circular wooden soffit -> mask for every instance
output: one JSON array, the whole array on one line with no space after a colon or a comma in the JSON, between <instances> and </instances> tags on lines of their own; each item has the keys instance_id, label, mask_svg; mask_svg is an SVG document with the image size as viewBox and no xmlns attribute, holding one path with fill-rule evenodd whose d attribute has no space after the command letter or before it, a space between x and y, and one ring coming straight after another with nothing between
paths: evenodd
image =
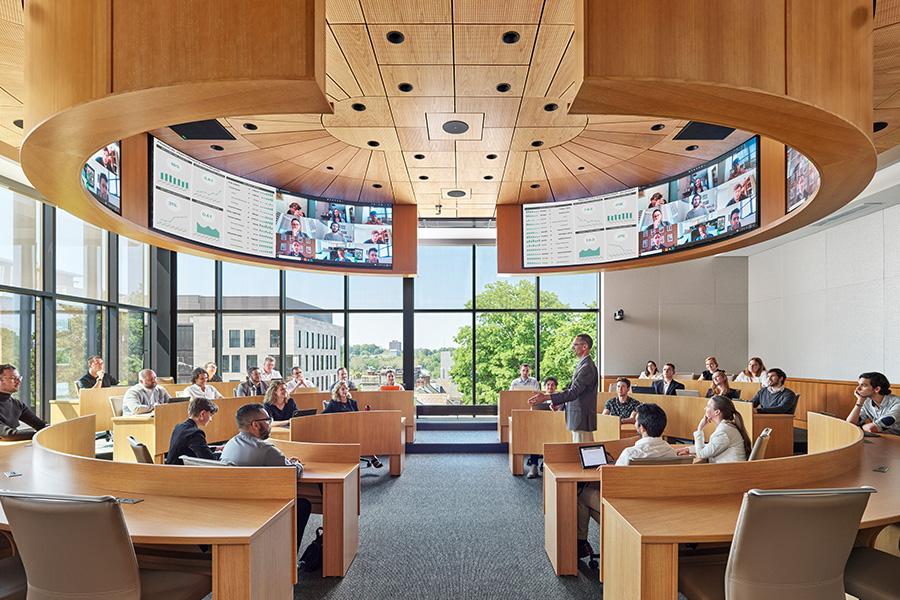
<instances>
[{"instance_id":1,"label":"circular wooden soffit","mask_svg":"<svg viewBox=\"0 0 900 600\"><path fill-rule=\"evenodd\" d=\"M872 119L872 8L869 0L767 0L751 3L729 0L685 0L676 4L645 0L582 1L574 42L584 48L584 76L569 113L574 114L620 114L698 120L761 134L760 228L728 240L674 253L588 267L550 271L619 269L673 262L726 251L769 239L817 220L851 201L870 181L878 161L870 135ZM291 267L283 261L251 257L192 244L150 230L146 155L142 165L123 148L122 216L105 209L84 191L80 179L82 167L91 154L104 145L173 124L225 116L332 112L324 93L325 21L323 1L303 0L292 3L237 0L226 7L216 0L196 0L190 3L160 3L137 0L87 0L78 3L32 0L26 6L26 126L30 128L21 148L21 163L27 177L50 201L81 218L112 231L165 248L254 263ZM789 215L784 212L784 144L805 153L821 174L821 189L814 199ZM500 272L521 272L521 220L518 205L499 205L498 210L498 264ZM410 245L399 251L415 254L415 210L412 206ZM415 256L409 262L391 271L394 275L415 273ZM196 37L198 20L205 31L218 31L214 40ZM132 171L143 188L143 197L125 181ZM145 32L155 31L152 44ZM243 18L233 18L237 6Z\"/></svg>"}]
</instances>

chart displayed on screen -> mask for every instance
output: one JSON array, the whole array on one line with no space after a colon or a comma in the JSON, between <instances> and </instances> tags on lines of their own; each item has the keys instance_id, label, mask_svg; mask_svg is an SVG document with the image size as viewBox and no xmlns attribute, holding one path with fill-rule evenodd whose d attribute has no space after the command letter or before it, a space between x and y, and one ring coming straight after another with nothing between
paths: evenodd
<instances>
[{"instance_id":1,"label":"chart displayed on screen","mask_svg":"<svg viewBox=\"0 0 900 600\"><path fill-rule=\"evenodd\" d=\"M393 260L392 206L341 202L303 197L226 173L196 160L153 138L152 223L154 228L172 235L214 247L247 254L293 261L390 270Z\"/></svg>"},{"instance_id":2,"label":"chart displayed on screen","mask_svg":"<svg viewBox=\"0 0 900 600\"><path fill-rule=\"evenodd\" d=\"M680 175L652 185L580 200L522 205L523 268L541 268L604 263L677 250L730 237L758 226L758 137L753 137L725 154ZM795 180L798 186L805 183L800 176L808 171L798 159Z\"/></svg>"}]
</instances>

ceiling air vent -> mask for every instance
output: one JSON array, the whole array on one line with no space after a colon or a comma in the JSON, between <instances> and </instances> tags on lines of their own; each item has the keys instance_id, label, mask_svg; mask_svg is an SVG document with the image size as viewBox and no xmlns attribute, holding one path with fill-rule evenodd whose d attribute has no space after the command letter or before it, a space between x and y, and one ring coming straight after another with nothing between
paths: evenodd
<instances>
[{"instance_id":1,"label":"ceiling air vent","mask_svg":"<svg viewBox=\"0 0 900 600\"><path fill-rule=\"evenodd\" d=\"M184 140L232 140L237 139L218 121L214 119L190 122L170 126L170 128Z\"/></svg>"},{"instance_id":2,"label":"ceiling air vent","mask_svg":"<svg viewBox=\"0 0 900 600\"><path fill-rule=\"evenodd\" d=\"M717 125L694 121L690 121L678 134L673 137L677 140L724 140L736 129Z\"/></svg>"},{"instance_id":3,"label":"ceiling air vent","mask_svg":"<svg viewBox=\"0 0 900 600\"><path fill-rule=\"evenodd\" d=\"M840 221L849 220L850 217L858 217L881 209L885 206L881 203L864 203L850 208L842 212L837 213L816 222L811 225L814 227L826 227Z\"/></svg>"}]
</instances>

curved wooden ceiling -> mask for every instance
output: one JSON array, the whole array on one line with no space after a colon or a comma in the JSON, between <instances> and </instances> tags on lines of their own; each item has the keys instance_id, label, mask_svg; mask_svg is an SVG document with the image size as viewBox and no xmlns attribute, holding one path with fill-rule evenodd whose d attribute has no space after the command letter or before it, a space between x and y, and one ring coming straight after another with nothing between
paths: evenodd
<instances>
[{"instance_id":1,"label":"curved wooden ceiling","mask_svg":"<svg viewBox=\"0 0 900 600\"><path fill-rule=\"evenodd\" d=\"M298 193L366 201L392 201L417 204L420 216L467 217L492 216L496 203L518 203L582 197L649 183L692 167L743 141L749 134L737 131L722 142L672 140L685 122L641 117L567 115L567 107L575 94L580 69L574 43L574 0L519 0L513 3L489 3L478 0L327 0L326 92L335 107L333 115L250 115L219 119L237 139L230 141L185 142L167 128L152 132L164 141L219 168ZM873 136L879 152L900 144L900 0L879 1L875 25L875 121L887 121L887 127ZM23 133L12 121L22 118L23 60L22 6L20 0L0 0L0 141L18 148ZM441 130L442 123L458 119L470 126L466 134L452 135ZM386 39L391 31L402 31L405 41L396 45ZM509 45L501 38L510 30L519 33L518 41ZM449 190L465 191L463 199L447 196ZM411 84L411 91L401 91L401 84Z\"/></svg>"}]
</instances>

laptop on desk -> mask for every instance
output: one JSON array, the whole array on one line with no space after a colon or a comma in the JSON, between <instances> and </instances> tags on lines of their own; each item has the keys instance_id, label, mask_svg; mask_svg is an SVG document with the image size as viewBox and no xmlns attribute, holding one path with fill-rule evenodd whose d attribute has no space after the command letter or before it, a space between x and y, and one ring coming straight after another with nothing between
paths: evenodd
<instances>
[{"instance_id":1,"label":"laptop on desk","mask_svg":"<svg viewBox=\"0 0 900 600\"><path fill-rule=\"evenodd\" d=\"M317 414L318 410L314 408L312 409L295 410L291 417L299 417L312 416Z\"/></svg>"},{"instance_id":2,"label":"laptop on desk","mask_svg":"<svg viewBox=\"0 0 900 600\"><path fill-rule=\"evenodd\" d=\"M677 396L699 397L701 393L697 390L684 389L682 390L676 390L675 392Z\"/></svg>"},{"instance_id":3,"label":"laptop on desk","mask_svg":"<svg viewBox=\"0 0 900 600\"><path fill-rule=\"evenodd\" d=\"M631 389L634 393L645 394L657 394L656 390L650 386L635 386Z\"/></svg>"}]
</instances>

